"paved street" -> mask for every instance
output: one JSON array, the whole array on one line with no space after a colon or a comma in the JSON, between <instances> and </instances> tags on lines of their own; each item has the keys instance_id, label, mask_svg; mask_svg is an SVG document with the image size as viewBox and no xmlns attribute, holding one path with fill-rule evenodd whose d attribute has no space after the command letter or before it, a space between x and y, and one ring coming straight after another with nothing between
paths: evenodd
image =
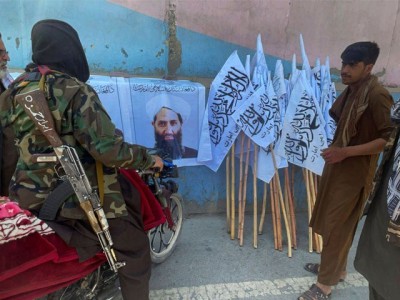
<instances>
[{"instance_id":1,"label":"paved street","mask_svg":"<svg viewBox=\"0 0 400 300\"><path fill-rule=\"evenodd\" d=\"M302 268L305 262L319 262L319 253L308 253L307 218L306 214L298 214L298 248L292 252L292 257L288 258L286 244L282 252L274 250L271 220L271 215L267 215L264 233L259 235L258 248L254 249L252 243L252 216L248 215L245 221L245 236L244 244L241 248L237 240L231 240L226 230L226 216L219 214L193 215L185 219L182 235L179 244L171 257L162 264L153 266L152 276L150 284L151 288L150 299L154 300L179 299L185 300L190 299L266 299L270 300L285 299L295 299L314 282L316 278ZM353 263L355 249L362 224L360 224L355 241L350 254L348 269L349 273L345 283L339 283L333 291L331 299L349 300L368 299L368 292L367 283L363 277L354 270Z\"/></svg>"}]
</instances>

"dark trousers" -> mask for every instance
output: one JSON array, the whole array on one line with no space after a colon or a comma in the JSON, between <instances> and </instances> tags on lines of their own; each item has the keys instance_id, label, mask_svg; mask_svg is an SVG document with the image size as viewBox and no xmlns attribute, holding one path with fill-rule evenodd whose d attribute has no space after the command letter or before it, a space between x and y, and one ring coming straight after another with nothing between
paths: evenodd
<instances>
[{"instance_id":1,"label":"dark trousers","mask_svg":"<svg viewBox=\"0 0 400 300\"><path fill-rule=\"evenodd\" d=\"M385 298L379 295L375 289L370 285L369 286L369 300L385 300Z\"/></svg>"},{"instance_id":2,"label":"dark trousers","mask_svg":"<svg viewBox=\"0 0 400 300\"><path fill-rule=\"evenodd\" d=\"M145 300L149 299L149 283L151 272L151 263L149 241L147 236L143 229L143 225L140 207L140 196L138 192L122 175L119 181L122 189L128 212L128 216L108 220L111 235L114 245L114 250L118 261L123 261L127 264L118 270L120 284L122 295L124 300ZM66 241L69 246L75 247L81 260L89 258L101 250L97 237L92 230L86 221L80 220L60 220L47 223Z\"/></svg>"},{"instance_id":3,"label":"dark trousers","mask_svg":"<svg viewBox=\"0 0 400 300\"><path fill-rule=\"evenodd\" d=\"M114 242L117 259L126 262L126 266L119 269L119 278L122 294L125 300L131 299L140 300L149 299L149 283L151 272L151 263L149 241L147 236L143 229L143 225L140 207L140 201L133 201L141 198L140 195L132 185L123 177L120 181L128 211L128 217L109 220L111 234ZM117 223L116 227L113 223Z\"/></svg>"}]
</instances>

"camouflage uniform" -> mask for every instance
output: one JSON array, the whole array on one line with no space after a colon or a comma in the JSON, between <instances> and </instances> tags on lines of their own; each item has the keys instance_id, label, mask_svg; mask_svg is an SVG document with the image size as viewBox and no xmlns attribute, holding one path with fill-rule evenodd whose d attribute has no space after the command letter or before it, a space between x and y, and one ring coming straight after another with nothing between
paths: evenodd
<instances>
[{"instance_id":1,"label":"camouflage uniform","mask_svg":"<svg viewBox=\"0 0 400 300\"><path fill-rule=\"evenodd\" d=\"M76 149L93 189L98 187L97 180L95 159L101 162L103 166L104 182L104 208L107 218L114 218L128 215L117 179L117 168L150 168L153 162L152 158L144 147L125 143L122 136L116 134L114 125L101 103L95 91L88 85L83 83L76 79L64 74L56 72L46 76L45 90L48 100L48 104L54 118L56 130L64 143ZM56 171L59 166L55 163L32 163L32 154L48 154L53 152L52 146L17 102L13 96L17 93L25 92L38 88L39 80L27 81L17 79L14 88L4 93L0 102L0 109L1 125L6 128L12 126L15 136L15 143L19 152L19 157L14 175L10 185L10 198L20 203L21 207L33 211L38 211L49 193L59 184L59 177ZM79 206L75 195L66 201L60 215L67 218L80 219L86 218ZM32 77L32 73L26 73L19 78Z\"/></svg>"}]
</instances>

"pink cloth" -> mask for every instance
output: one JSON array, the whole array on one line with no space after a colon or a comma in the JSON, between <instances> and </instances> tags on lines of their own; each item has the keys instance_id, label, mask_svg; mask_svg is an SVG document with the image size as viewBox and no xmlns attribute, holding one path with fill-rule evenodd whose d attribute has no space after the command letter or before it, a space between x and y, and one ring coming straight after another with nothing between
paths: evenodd
<instances>
[{"instance_id":1,"label":"pink cloth","mask_svg":"<svg viewBox=\"0 0 400 300\"><path fill-rule=\"evenodd\" d=\"M78 255L74 248L68 247L62 239L44 222L33 215L28 211L21 209L17 204L1 196L0 214L0 299L12 299L29 300L43 296L68 285L92 272L107 260L102 253L79 264Z\"/></svg>"},{"instance_id":2,"label":"pink cloth","mask_svg":"<svg viewBox=\"0 0 400 300\"><path fill-rule=\"evenodd\" d=\"M29 300L43 296L67 286L97 269L102 264L106 261L105 254L101 253L79 264L77 250L66 245L64 241L44 222L26 210L21 209L17 203L11 201L6 197L0 197L0 299ZM127 177L140 193L142 202L141 207L145 231L166 222L166 218L159 203L148 187L134 170L121 170L122 174Z\"/></svg>"}]
</instances>

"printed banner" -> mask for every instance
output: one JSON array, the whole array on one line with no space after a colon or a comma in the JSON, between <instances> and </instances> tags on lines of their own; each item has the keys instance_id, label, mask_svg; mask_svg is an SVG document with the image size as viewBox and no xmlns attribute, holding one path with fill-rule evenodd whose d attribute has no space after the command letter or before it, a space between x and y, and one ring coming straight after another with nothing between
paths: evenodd
<instances>
[{"instance_id":1,"label":"printed banner","mask_svg":"<svg viewBox=\"0 0 400 300\"><path fill-rule=\"evenodd\" d=\"M199 143L201 123L205 112L205 88L200 84L188 81L168 81L160 79L130 78L99 76L91 75L88 82L97 93L103 105L116 127L123 132L125 141L151 148L161 147L159 151L166 158L170 158L179 166L185 166L198 165L197 158ZM159 113L162 107L162 119L157 118ZM205 145L208 138L204 138L203 142Z\"/></svg>"},{"instance_id":2,"label":"printed banner","mask_svg":"<svg viewBox=\"0 0 400 300\"><path fill-rule=\"evenodd\" d=\"M185 80L176 81L147 78L129 78L132 109L132 117L134 125L134 129L135 143L151 148L157 149L162 157L172 159L175 164L179 166L191 166L200 164L197 159L200 145L201 128L205 111L205 87L201 84Z\"/></svg>"},{"instance_id":3,"label":"printed banner","mask_svg":"<svg viewBox=\"0 0 400 300\"><path fill-rule=\"evenodd\" d=\"M95 90L99 97L104 107L111 118L116 127L121 130L124 134L126 139L129 139L130 135L126 131L123 125L121 113L121 108L119 100L116 78L107 76L91 75L87 83Z\"/></svg>"}]
</instances>

